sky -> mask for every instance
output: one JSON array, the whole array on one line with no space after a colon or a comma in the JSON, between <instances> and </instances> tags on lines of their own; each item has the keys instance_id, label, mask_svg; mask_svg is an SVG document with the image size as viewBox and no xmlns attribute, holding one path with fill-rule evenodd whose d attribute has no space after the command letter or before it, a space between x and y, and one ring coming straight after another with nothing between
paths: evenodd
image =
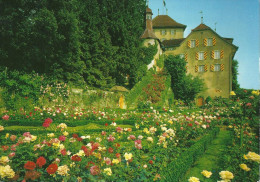
<instances>
[{"instance_id":1,"label":"sky","mask_svg":"<svg viewBox=\"0 0 260 182\"><path fill-rule=\"evenodd\" d=\"M203 23L210 27L214 30L216 25L216 31L220 36L228 38L234 38L233 44L239 47L239 48L235 55L234 59L239 62L238 74L238 81L241 88L254 89L260 89L259 75L260 61L259 55L260 51L259 41L260 38L259 18L260 0L165 0L166 6L169 16L179 23L187 25L184 35L185 38L190 34L191 30L198 26L201 22L201 10L203 13ZM153 18L158 15L158 7L159 9L159 15L166 14L166 10L163 5L163 0L149 0L149 6L153 12Z\"/></svg>"}]
</instances>

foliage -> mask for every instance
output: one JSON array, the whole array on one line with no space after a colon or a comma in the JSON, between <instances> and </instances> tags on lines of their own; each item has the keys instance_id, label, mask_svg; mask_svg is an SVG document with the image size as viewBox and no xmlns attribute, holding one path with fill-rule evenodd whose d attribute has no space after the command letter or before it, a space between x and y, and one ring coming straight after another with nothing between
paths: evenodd
<instances>
[{"instance_id":1,"label":"foliage","mask_svg":"<svg viewBox=\"0 0 260 182\"><path fill-rule=\"evenodd\" d=\"M187 103L189 103L194 100L198 93L202 91L204 86L203 82L200 78L196 77L192 77L191 75L186 75L186 67L185 69L186 64L185 60L181 58L178 56L169 55L165 60L165 67L168 71L168 72L171 76L171 84L175 99L180 99L186 102Z\"/></svg>"},{"instance_id":2,"label":"foliage","mask_svg":"<svg viewBox=\"0 0 260 182\"><path fill-rule=\"evenodd\" d=\"M146 71L146 65L150 63L155 53L155 47L153 46L147 48L143 46L140 36L144 30L145 20L144 22L145 1L133 0L95 0L91 1L75 0L54 0L32 1L28 0L14 1L8 1L0 0L0 20L1 24L0 33L0 52L1 66L6 67L11 70L17 70L29 73L33 71L40 74L46 74L64 82L72 82L77 86L87 83L89 87L108 88L114 85L123 85L127 82L126 77L128 77L128 87L131 88L143 77Z\"/></svg>"},{"instance_id":3,"label":"foliage","mask_svg":"<svg viewBox=\"0 0 260 182\"><path fill-rule=\"evenodd\" d=\"M233 91L237 91L240 87L239 83L238 82L238 73L239 75L238 70L239 64L237 60L232 60L232 89Z\"/></svg>"}]
</instances>

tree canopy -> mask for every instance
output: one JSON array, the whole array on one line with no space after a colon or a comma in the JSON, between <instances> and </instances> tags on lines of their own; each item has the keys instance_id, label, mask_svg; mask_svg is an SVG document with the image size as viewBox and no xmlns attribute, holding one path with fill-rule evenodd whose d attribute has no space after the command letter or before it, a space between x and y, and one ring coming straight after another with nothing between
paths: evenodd
<instances>
[{"instance_id":1,"label":"tree canopy","mask_svg":"<svg viewBox=\"0 0 260 182\"><path fill-rule=\"evenodd\" d=\"M80 84L85 83L91 87L105 88L110 87L116 84L121 85L125 84L127 76L129 79L129 83L128 87L132 87L145 73L146 66L152 59L151 55L155 52L150 50L153 48L144 48L140 37L145 28L145 0L56 0L43 0L39 1L29 0L0 0L0 59L1 61L0 66L6 67L10 70L17 70L26 72L30 72L34 71L38 73L53 76L64 81L71 81Z\"/></svg>"},{"instance_id":2,"label":"tree canopy","mask_svg":"<svg viewBox=\"0 0 260 182\"><path fill-rule=\"evenodd\" d=\"M186 74L186 70L185 65L186 67L186 62L184 59L177 55L178 56L169 55L165 60L165 67L170 75L171 75L171 85L174 95L175 99L179 99L184 101L184 102L188 103L194 100L197 94L202 91L204 87L204 83L203 82L200 78L191 76Z\"/></svg>"}]
</instances>

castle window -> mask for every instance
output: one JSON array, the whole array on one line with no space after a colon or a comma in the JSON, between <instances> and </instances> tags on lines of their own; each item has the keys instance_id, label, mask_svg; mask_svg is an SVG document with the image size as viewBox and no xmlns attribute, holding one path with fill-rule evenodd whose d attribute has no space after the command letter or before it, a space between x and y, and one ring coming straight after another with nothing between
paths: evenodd
<instances>
[{"instance_id":1,"label":"castle window","mask_svg":"<svg viewBox=\"0 0 260 182\"><path fill-rule=\"evenodd\" d=\"M214 71L216 72L220 71L220 64L215 64L214 67Z\"/></svg>"},{"instance_id":2,"label":"castle window","mask_svg":"<svg viewBox=\"0 0 260 182\"><path fill-rule=\"evenodd\" d=\"M196 40L191 40L191 46L189 47L194 48L196 45Z\"/></svg>"},{"instance_id":3,"label":"castle window","mask_svg":"<svg viewBox=\"0 0 260 182\"><path fill-rule=\"evenodd\" d=\"M219 50L215 50L214 53L214 59L220 59L220 51Z\"/></svg>"},{"instance_id":4,"label":"castle window","mask_svg":"<svg viewBox=\"0 0 260 182\"><path fill-rule=\"evenodd\" d=\"M176 30L171 30L171 35L175 35L176 34Z\"/></svg>"},{"instance_id":5,"label":"castle window","mask_svg":"<svg viewBox=\"0 0 260 182\"><path fill-rule=\"evenodd\" d=\"M205 65L199 65L198 68L198 72L204 72L205 71L204 66Z\"/></svg>"},{"instance_id":6,"label":"castle window","mask_svg":"<svg viewBox=\"0 0 260 182\"><path fill-rule=\"evenodd\" d=\"M161 30L161 35L166 35L166 30Z\"/></svg>"},{"instance_id":7,"label":"castle window","mask_svg":"<svg viewBox=\"0 0 260 182\"><path fill-rule=\"evenodd\" d=\"M207 46L213 46L213 39L212 38L208 38L207 41Z\"/></svg>"},{"instance_id":8,"label":"castle window","mask_svg":"<svg viewBox=\"0 0 260 182\"><path fill-rule=\"evenodd\" d=\"M204 52L199 52L199 60L204 60Z\"/></svg>"},{"instance_id":9,"label":"castle window","mask_svg":"<svg viewBox=\"0 0 260 182\"><path fill-rule=\"evenodd\" d=\"M148 14L147 15L147 19L153 20L152 19L152 15Z\"/></svg>"}]
</instances>

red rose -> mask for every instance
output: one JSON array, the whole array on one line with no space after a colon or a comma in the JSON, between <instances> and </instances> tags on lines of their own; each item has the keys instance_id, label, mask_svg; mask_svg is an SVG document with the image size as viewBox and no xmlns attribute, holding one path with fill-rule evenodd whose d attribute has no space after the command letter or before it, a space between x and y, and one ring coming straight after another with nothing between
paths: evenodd
<instances>
[{"instance_id":1,"label":"red rose","mask_svg":"<svg viewBox=\"0 0 260 182\"><path fill-rule=\"evenodd\" d=\"M74 133L72 136L74 138L78 138L78 135Z\"/></svg>"},{"instance_id":2,"label":"red rose","mask_svg":"<svg viewBox=\"0 0 260 182\"><path fill-rule=\"evenodd\" d=\"M47 170L48 174L53 174L57 171L58 167L57 164L53 164L55 163L51 164L47 167L46 172Z\"/></svg>"},{"instance_id":3,"label":"red rose","mask_svg":"<svg viewBox=\"0 0 260 182\"><path fill-rule=\"evenodd\" d=\"M120 158L121 154L120 156L120 153L116 153L116 157L119 158Z\"/></svg>"},{"instance_id":4,"label":"red rose","mask_svg":"<svg viewBox=\"0 0 260 182\"><path fill-rule=\"evenodd\" d=\"M108 126L108 123L105 123L105 126Z\"/></svg>"},{"instance_id":5,"label":"red rose","mask_svg":"<svg viewBox=\"0 0 260 182\"><path fill-rule=\"evenodd\" d=\"M65 141L66 139L67 138L63 135L59 136L59 138L60 141Z\"/></svg>"},{"instance_id":6,"label":"red rose","mask_svg":"<svg viewBox=\"0 0 260 182\"><path fill-rule=\"evenodd\" d=\"M36 164L40 167L41 167L46 164L46 159L43 157L39 157L36 162Z\"/></svg>"},{"instance_id":7,"label":"red rose","mask_svg":"<svg viewBox=\"0 0 260 182\"><path fill-rule=\"evenodd\" d=\"M91 161L89 162L88 163L86 167L88 169L91 165L95 165L95 163Z\"/></svg>"},{"instance_id":8,"label":"red rose","mask_svg":"<svg viewBox=\"0 0 260 182\"><path fill-rule=\"evenodd\" d=\"M27 161L27 162L24 166L24 168L30 170L34 170L36 168L36 164L35 163L31 161Z\"/></svg>"},{"instance_id":9,"label":"red rose","mask_svg":"<svg viewBox=\"0 0 260 182\"><path fill-rule=\"evenodd\" d=\"M121 144L117 143L114 145L118 148L121 146L119 145Z\"/></svg>"},{"instance_id":10,"label":"red rose","mask_svg":"<svg viewBox=\"0 0 260 182\"><path fill-rule=\"evenodd\" d=\"M79 141L79 142L83 140L80 136L79 138L78 136L77 141Z\"/></svg>"},{"instance_id":11,"label":"red rose","mask_svg":"<svg viewBox=\"0 0 260 182\"><path fill-rule=\"evenodd\" d=\"M64 156L68 153L67 152L66 149L63 149L59 152Z\"/></svg>"},{"instance_id":12,"label":"red rose","mask_svg":"<svg viewBox=\"0 0 260 182\"><path fill-rule=\"evenodd\" d=\"M9 148L9 146L1 146L4 151L8 150Z\"/></svg>"},{"instance_id":13,"label":"red rose","mask_svg":"<svg viewBox=\"0 0 260 182\"><path fill-rule=\"evenodd\" d=\"M191 127L192 125L192 123L190 123L187 125Z\"/></svg>"},{"instance_id":14,"label":"red rose","mask_svg":"<svg viewBox=\"0 0 260 182\"><path fill-rule=\"evenodd\" d=\"M74 161L81 161L81 159L78 155L74 155L70 158Z\"/></svg>"},{"instance_id":15,"label":"red rose","mask_svg":"<svg viewBox=\"0 0 260 182\"><path fill-rule=\"evenodd\" d=\"M152 159L151 161L150 159L149 164L151 164L152 166L153 162Z\"/></svg>"},{"instance_id":16,"label":"red rose","mask_svg":"<svg viewBox=\"0 0 260 182\"><path fill-rule=\"evenodd\" d=\"M52 124L51 123L54 121L50 118L47 118L47 120L46 118L44 122Z\"/></svg>"},{"instance_id":17,"label":"red rose","mask_svg":"<svg viewBox=\"0 0 260 182\"><path fill-rule=\"evenodd\" d=\"M109 147L108 150L109 153L113 153L113 148Z\"/></svg>"}]
</instances>

